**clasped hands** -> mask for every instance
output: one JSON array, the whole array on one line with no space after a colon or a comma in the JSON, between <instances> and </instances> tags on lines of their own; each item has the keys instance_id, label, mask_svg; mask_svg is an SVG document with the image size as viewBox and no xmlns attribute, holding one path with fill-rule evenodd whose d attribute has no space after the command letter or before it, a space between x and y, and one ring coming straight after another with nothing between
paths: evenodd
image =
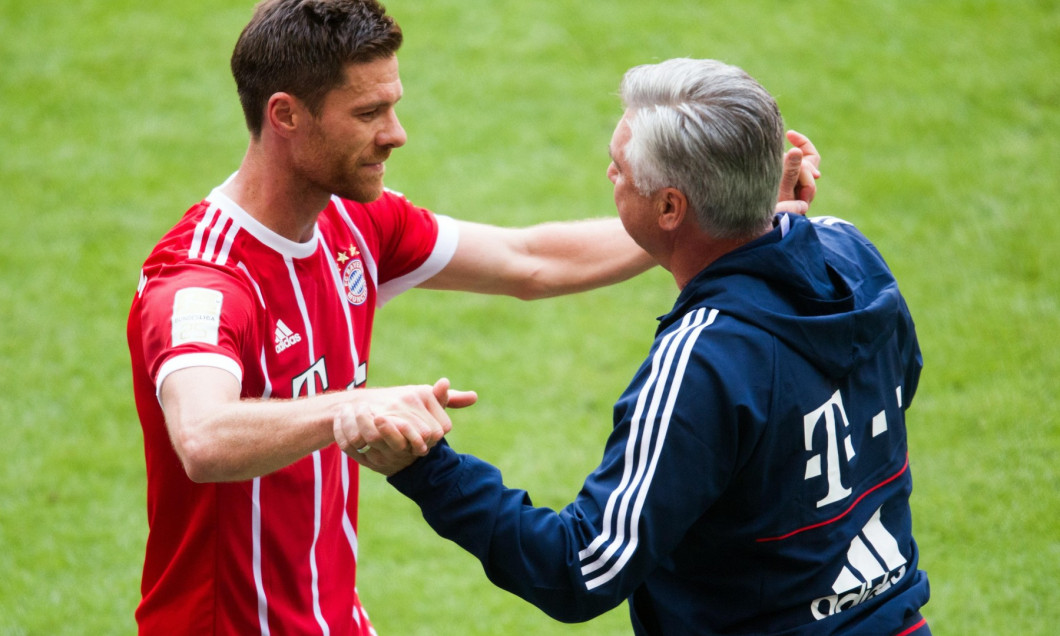
<instances>
[{"instance_id":1,"label":"clasped hands","mask_svg":"<svg viewBox=\"0 0 1060 636\"><path fill-rule=\"evenodd\" d=\"M358 400L340 404L333 422L335 440L341 450L367 468L387 476L395 474L429 452L453 427L445 409L471 406L478 400L475 392L451 390L449 380L444 378L432 385L358 390Z\"/></svg>"}]
</instances>

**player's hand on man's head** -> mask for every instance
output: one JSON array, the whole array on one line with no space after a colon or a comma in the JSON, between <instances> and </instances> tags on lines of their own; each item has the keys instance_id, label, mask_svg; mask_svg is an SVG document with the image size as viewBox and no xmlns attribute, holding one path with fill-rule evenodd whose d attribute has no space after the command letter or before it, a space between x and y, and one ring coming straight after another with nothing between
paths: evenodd
<instances>
[{"instance_id":1,"label":"player's hand on man's head","mask_svg":"<svg viewBox=\"0 0 1060 636\"><path fill-rule=\"evenodd\" d=\"M783 170L776 209L777 212L789 212L806 215L816 193L816 181L821 175L819 168L821 157L810 139L801 133L792 130L786 132L786 137L793 147L785 153Z\"/></svg>"}]
</instances>

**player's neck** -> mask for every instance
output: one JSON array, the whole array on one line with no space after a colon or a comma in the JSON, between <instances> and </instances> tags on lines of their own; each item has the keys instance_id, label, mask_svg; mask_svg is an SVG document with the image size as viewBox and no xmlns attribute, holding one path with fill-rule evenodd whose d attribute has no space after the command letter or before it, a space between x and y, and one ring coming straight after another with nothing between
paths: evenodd
<instances>
[{"instance_id":1,"label":"player's neck","mask_svg":"<svg viewBox=\"0 0 1060 636\"><path fill-rule=\"evenodd\" d=\"M250 215L274 232L294 242L305 242L313 237L315 224L320 213L328 203L329 195L295 183L286 169L266 162L261 153L255 153L251 148L244 159L237 174L222 188L223 192Z\"/></svg>"}]
</instances>

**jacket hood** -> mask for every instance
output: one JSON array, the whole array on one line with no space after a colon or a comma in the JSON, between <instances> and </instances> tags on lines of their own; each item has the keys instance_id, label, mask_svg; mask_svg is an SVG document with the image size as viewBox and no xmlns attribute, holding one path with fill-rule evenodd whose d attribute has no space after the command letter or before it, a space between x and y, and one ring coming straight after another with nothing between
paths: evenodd
<instances>
[{"instance_id":1,"label":"jacket hood","mask_svg":"<svg viewBox=\"0 0 1060 636\"><path fill-rule=\"evenodd\" d=\"M831 217L807 218L797 215L783 214L776 216L772 232L720 258L703 270L682 290L671 313L661 319L660 330L679 318L693 306L704 304L771 333L807 359L833 379L847 374L860 362L876 353L897 329L903 302L894 278L880 254L858 230L846 222Z\"/></svg>"}]
</instances>

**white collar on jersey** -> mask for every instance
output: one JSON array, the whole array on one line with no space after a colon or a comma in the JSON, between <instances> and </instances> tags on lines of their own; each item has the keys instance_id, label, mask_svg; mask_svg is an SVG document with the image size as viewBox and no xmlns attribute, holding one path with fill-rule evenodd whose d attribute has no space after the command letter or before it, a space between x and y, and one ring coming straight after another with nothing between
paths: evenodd
<instances>
[{"instance_id":1,"label":"white collar on jersey","mask_svg":"<svg viewBox=\"0 0 1060 636\"><path fill-rule=\"evenodd\" d=\"M235 176L235 172L225 182L213 189L205 200L232 218L233 222L245 230L266 246L285 256L292 258L307 258L315 253L321 239L319 227L314 226L314 235L312 239L303 243L290 240L270 229L252 216L220 190Z\"/></svg>"}]
</instances>

